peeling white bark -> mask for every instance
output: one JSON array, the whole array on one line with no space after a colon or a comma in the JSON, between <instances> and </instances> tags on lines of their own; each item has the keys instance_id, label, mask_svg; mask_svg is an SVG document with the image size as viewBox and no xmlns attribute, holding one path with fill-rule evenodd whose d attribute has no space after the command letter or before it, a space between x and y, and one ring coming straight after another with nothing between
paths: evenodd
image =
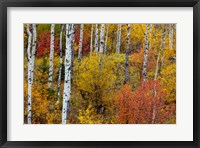
<instances>
[{"instance_id":1,"label":"peeling white bark","mask_svg":"<svg viewBox=\"0 0 200 148\"><path fill-rule=\"evenodd\" d=\"M80 36L79 45L78 58L79 63L80 62L82 58L82 48L83 36L84 24L81 24L80 29Z\"/></svg>"},{"instance_id":2,"label":"peeling white bark","mask_svg":"<svg viewBox=\"0 0 200 148\"><path fill-rule=\"evenodd\" d=\"M28 24L27 23L27 27L28 41L27 53L28 57L28 108L27 123L30 124L31 124L31 119L32 111L31 113L32 105L31 107L32 101L32 87L34 75L34 63L35 59L36 45L36 25L34 24L32 24L32 31L33 33L30 32L30 27L29 29L30 25ZM32 41L32 52L31 49L31 39ZM33 40L32 37L32 33L33 35Z\"/></svg>"},{"instance_id":3,"label":"peeling white bark","mask_svg":"<svg viewBox=\"0 0 200 148\"><path fill-rule=\"evenodd\" d=\"M118 24L118 28L117 39L116 49L116 53L120 53L121 39L121 24Z\"/></svg>"},{"instance_id":4,"label":"peeling white bark","mask_svg":"<svg viewBox=\"0 0 200 148\"><path fill-rule=\"evenodd\" d=\"M60 47L60 64L59 68L58 81L57 92L58 90L57 95L57 101L60 101L60 87L61 79L62 65L62 38L64 27L63 23L61 26L60 39L59 45Z\"/></svg>"},{"instance_id":5,"label":"peeling white bark","mask_svg":"<svg viewBox=\"0 0 200 148\"><path fill-rule=\"evenodd\" d=\"M74 24L66 24L66 44L65 61L65 73L64 86L63 99L62 116L62 124L66 124L68 115L69 113L70 98L71 88L71 57L72 53L71 55L72 50L71 47L72 47L71 45L73 40L74 28Z\"/></svg>"},{"instance_id":6,"label":"peeling white bark","mask_svg":"<svg viewBox=\"0 0 200 148\"><path fill-rule=\"evenodd\" d=\"M34 74L34 64L35 60L36 46L36 34L37 36L36 31L36 24L32 24L33 37L32 44L32 64L33 62L32 66L31 75L32 80L32 84L33 84Z\"/></svg>"},{"instance_id":7,"label":"peeling white bark","mask_svg":"<svg viewBox=\"0 0 200 148\"><path fill-rule=\"evenodd\" d=\"M92 23L91 29L91 33L90 46L90 56L92 54L93 46L93 31L94 25Z\"/></svg>"},{"instance_id":8,"label":"peeling white bark","mask_svg":"<svg viewBox=\"0 0 200 148\"><path fill-rule=\"evenodd\" d=\"M53 65L54 51L54 32L55 24L51 24L51 32L50 47L50 52L49 67L49 75L48 82L49 80L48 87L50 88L54 87L52 86L53 82Z\"/></svg>"},{"instance_id":9,"label":"peeling white bark","mask_svg":"<svg viewBox=\"0 0 200 148\"><path fill-rule=\"evenodd\" d=\"M143 69L142 73L143 77L143 81L146 81L147 71L148 57L149 45L148 36L149 26L147 23L146 25L145 40L145 45L144 54L143 65Z\"/></svg>"},{"instance_id":10,"label":"peeling white bark","mask_svg":"<svg viewBox=\"0 0 200 148\"><path fill-rule=\"evenodd\" d=\"M32 97L31 92L32 92L31 89L32 89L31 86L31 82L32 84L31 79L32 81L31 74L32 65L31 50L30 52L31 48L31 45L32 33L31 33L29 28L29 24L27 24L27 27L28 41L27 53L28 59L28 108L27 123L30 124L31 124L31 95Z\"/></svg>"},{"instance_id":11,"label":"peeling white bark","mask_svg":"<svg viewBox=\"0 0 200 148\"><path fill-rule=\"evenodd\" d=\"M95 37L95 51L98 52L98 24L96 24L96 28Z\"/></svg>"},{"instance_id":12,"label":"peeling white bark","mask_svg":"<svg viewBox=\"0 0 200 148\"><path fill-rule=\"evenodd\" d=\"M103 23L101 26L100 40L100 51L99 51L102 55L104 48L104 35L105 25Z\"/></svg>"}]
</instances>

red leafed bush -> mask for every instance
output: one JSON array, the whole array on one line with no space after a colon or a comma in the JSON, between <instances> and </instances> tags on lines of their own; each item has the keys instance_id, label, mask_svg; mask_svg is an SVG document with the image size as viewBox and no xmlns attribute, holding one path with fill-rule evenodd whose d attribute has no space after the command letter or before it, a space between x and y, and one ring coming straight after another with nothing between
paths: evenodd
<instances>
[{"instance_id":1,"label":"red leafed bush","mask_svg":"<svg viewBox=\"0 0 200 148\"><path fill-rule=\"evenodd\" d=\"M90 32L85 29L84 30L83 34L83 38L82 49L83 55L87 52L89 52L90 48ZM75 33L75 42L78 46L79 45L80 35L80 30L78 27Z\"/></svg>"},{"instance_id":2,"label":"red leafed bush","mask_svg":"<svg viewBox=\"0 0 200 148\"><path fill-rule=\"evenodd\" d=\"M158 82L156 85L156 95L155 97L155 92L154 88L156 82L148 80L150 81L143 82L143 83L138 89L133 92L130 87L131 86L127 85L122 86L120 90L116 93L117 99L117 105L119 109L118 111L117 118L119 123L126 124L142 124L159 123L157 124L164 123L168 123L171 119L171 118L175 116L175 105L173 104L171 105L167 104L166 100L165 99L165 94L160 87ZM153 111L155 111L155 118L153 121Z\"/></svg>"},{"instance_id":3,"label":"red leafed bush","mask_svg":"<svg viewBox=\"0 0 200 148\"><path fill-rule=\"evenodd\" d=\"M50 50L50 32L46 32L42 31L41 30L39 39L37 39L37 56L38 58L42 57L46 55L49 56ZM58 54L59 52L59 37L55 36L54 43L54 52Z\"/></svg>"}]
</instances>

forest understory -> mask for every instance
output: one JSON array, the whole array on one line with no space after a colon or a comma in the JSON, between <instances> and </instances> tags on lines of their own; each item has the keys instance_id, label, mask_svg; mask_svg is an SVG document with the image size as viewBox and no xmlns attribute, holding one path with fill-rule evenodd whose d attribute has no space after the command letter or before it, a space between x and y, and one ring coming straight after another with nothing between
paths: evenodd
<instances>
[{"instance_id":1,"label":"forest understory","mask_svg":"<svg viewBox=\"0 0 200 148\"><path fill-rule=\"evenodd\" d=\"M26 124L176 124L176 24L25 24L24 27L24 122Z\"/></svg>"}]
</instances>

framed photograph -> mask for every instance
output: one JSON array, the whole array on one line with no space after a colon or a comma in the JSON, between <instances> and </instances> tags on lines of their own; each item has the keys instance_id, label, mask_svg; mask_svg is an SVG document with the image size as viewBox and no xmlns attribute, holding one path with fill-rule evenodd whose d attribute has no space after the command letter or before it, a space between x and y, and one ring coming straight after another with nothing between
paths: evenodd
<instances>
[{"instance_id":1,"label":"framed photograph","mask_svg":"<svg viewBox=\"0 0 200 148\"><path fill-rule=\"evenodd\" d=\"M3 0L0 4L0 30L0 97L0 143L1 147L41 147L45 146L58 147L139 147L200 147L199 126L200 107L199 94L199 68L200 56L199 52L200 18L200 0L148 0L133 1L125 0L108 1L100 0L96 1L88 0L39 0Z\"/></svg>"}]
</instances>

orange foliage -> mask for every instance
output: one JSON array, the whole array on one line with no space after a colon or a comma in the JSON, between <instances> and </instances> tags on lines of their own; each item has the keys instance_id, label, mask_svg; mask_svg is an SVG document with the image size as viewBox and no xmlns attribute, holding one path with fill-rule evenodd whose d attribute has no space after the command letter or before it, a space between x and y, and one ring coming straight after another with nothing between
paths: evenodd
<instances>
[{"instance_id":1,"label":"orange foliage","mask_svg":"<svg viewBox=\"0 0 200 148\"><path fill-rule=\"evenodd\" d=\"M155 123L166 123L171 120L171 119L175 114L175 105L173 104L169 106L164 98L165 94L159 86L158 82L156 88L157 95L155 97L154 94L155 93L154 88L155 83L156 82L148 80L150 81L143 82L141 86L135 91L134 92L132 91L130 86L126 85L122 86L120 90L116 93L117 99L117 105L119 108L117 116L119 123L125 124L148 124L152 123L153 117L153 110L154 108L156 112Z\"/></svg>"}]
</instances>

